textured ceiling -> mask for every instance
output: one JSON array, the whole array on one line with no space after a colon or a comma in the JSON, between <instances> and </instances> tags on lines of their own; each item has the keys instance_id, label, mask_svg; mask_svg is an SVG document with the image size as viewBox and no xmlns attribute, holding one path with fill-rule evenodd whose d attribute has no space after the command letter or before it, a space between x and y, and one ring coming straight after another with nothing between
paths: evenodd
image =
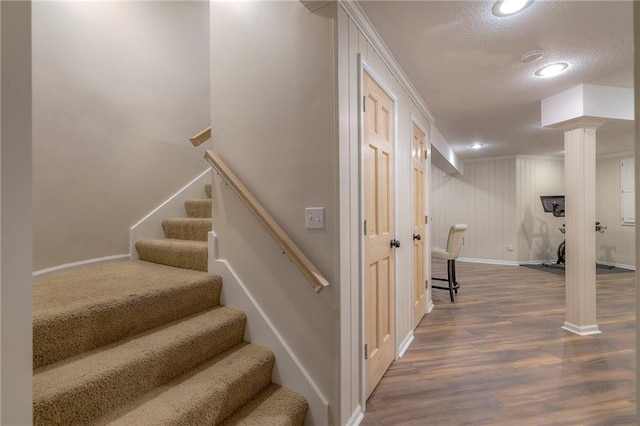
<instances>
[{"instance_id":1,"label":"textured ceiling","mask_svg":"<svg viewBox=\"0 0 640 426\"><path fill-rule=\"evenodd\" d=\"M494 1L359 1L362 7L434 115L435 124L461 159L519 154L536 155L559 155L563 150L563 135L561 131L540 128L540 100L582 83L633 88L633 38L632 1L536 1L519 14L502 18L494 16L491 11ZM633 150L633 122L606 123L597 133L597 150L599 155ZM556 78L538 78L533 73L544 64L557 61L569 62L570 68ZM520 59L525 53L538 49L545 51L543 59L525 64ZM473 150L468 147L477 140L486 144L483 150Z\"/></svg>"}]
</instances>

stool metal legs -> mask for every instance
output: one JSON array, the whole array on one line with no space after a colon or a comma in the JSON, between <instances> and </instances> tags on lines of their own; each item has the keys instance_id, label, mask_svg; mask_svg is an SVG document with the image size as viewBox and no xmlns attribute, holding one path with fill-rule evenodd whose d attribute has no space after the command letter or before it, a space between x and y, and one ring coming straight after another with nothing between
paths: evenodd
<instances>
[{"instance_id":1,"label":"stool metal legs","mask_svg":"<svg viewBox=\"0 0 640 426\"><path fill-rule=\"evenodd\" d=\"M454 293L457 294L459 288L459 284L456 279L455 260L456 259L447 260L447 278L442 278L432 277L432 280L435 280L448 282L448 287L438 286L432 285L432 288L438 289L449 290L451 302L455 302L455 297Z\"/></svg>"}]
</instances>

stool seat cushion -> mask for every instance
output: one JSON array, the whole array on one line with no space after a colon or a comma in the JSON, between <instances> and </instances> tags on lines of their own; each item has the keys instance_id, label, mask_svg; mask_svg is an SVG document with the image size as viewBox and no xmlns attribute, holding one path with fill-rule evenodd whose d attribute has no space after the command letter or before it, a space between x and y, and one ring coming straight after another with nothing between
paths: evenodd
<instances>
[{"instance_id":1,"label":"stool seat cushion","mask_svg":"<svg viewBox=\"0 0 640 426\"><path fill-rule=\"evenodd\" d=\"M447 260L450 260L455 258L451 253L440 247L438 247L434 246L433 248L432 246L432 258Z\"/></svg>"}]
</instances>

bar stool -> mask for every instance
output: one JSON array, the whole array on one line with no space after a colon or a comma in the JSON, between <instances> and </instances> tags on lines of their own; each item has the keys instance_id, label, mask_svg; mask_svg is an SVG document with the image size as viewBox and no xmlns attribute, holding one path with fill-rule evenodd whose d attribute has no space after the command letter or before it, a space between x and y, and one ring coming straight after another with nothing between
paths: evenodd
<instances>
[{"instance_id":1,"label":"bar stool","mask_svg":"<svg viewBox=\"0 0 640 426\"><path fill-rule=\"evenodd\" d=\"M456 224L451 227L449 231L446 249L435 247L432 248L432 258L444 260L447 260L447 278L442 278L432 277L432 280L443 281L448 282L448 287L438 286L432 285L432 288L439 289L449 290L451 302L455 302L454 291L456 295L459 288L459 285L456 279L455 262L461 251L464 242L463 239L464 233L467 228L467 224Z\"/></svg>"}]
</instances>

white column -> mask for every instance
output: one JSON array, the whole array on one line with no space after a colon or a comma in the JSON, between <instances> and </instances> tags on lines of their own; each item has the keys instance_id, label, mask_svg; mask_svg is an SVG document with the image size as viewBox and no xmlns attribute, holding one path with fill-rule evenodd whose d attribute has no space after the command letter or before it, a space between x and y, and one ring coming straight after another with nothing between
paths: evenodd
<instances>
[{"instance_id":1,"label":"white column","mask_svg":"<svg viewBox=\"0 0 640 426\"><path fill-rule=\"evenodd\" d=\"M589 123L589 127L579 127L565 131L565 229L566 254L565 259L566 307L566 319L562 328L578 335L591 335L600 333L596 320L596 299L595 206L596 191L595 168L596 124ZM573 126L583 125L586 123L577 123Z\"/></svg>"}]
</instances>

